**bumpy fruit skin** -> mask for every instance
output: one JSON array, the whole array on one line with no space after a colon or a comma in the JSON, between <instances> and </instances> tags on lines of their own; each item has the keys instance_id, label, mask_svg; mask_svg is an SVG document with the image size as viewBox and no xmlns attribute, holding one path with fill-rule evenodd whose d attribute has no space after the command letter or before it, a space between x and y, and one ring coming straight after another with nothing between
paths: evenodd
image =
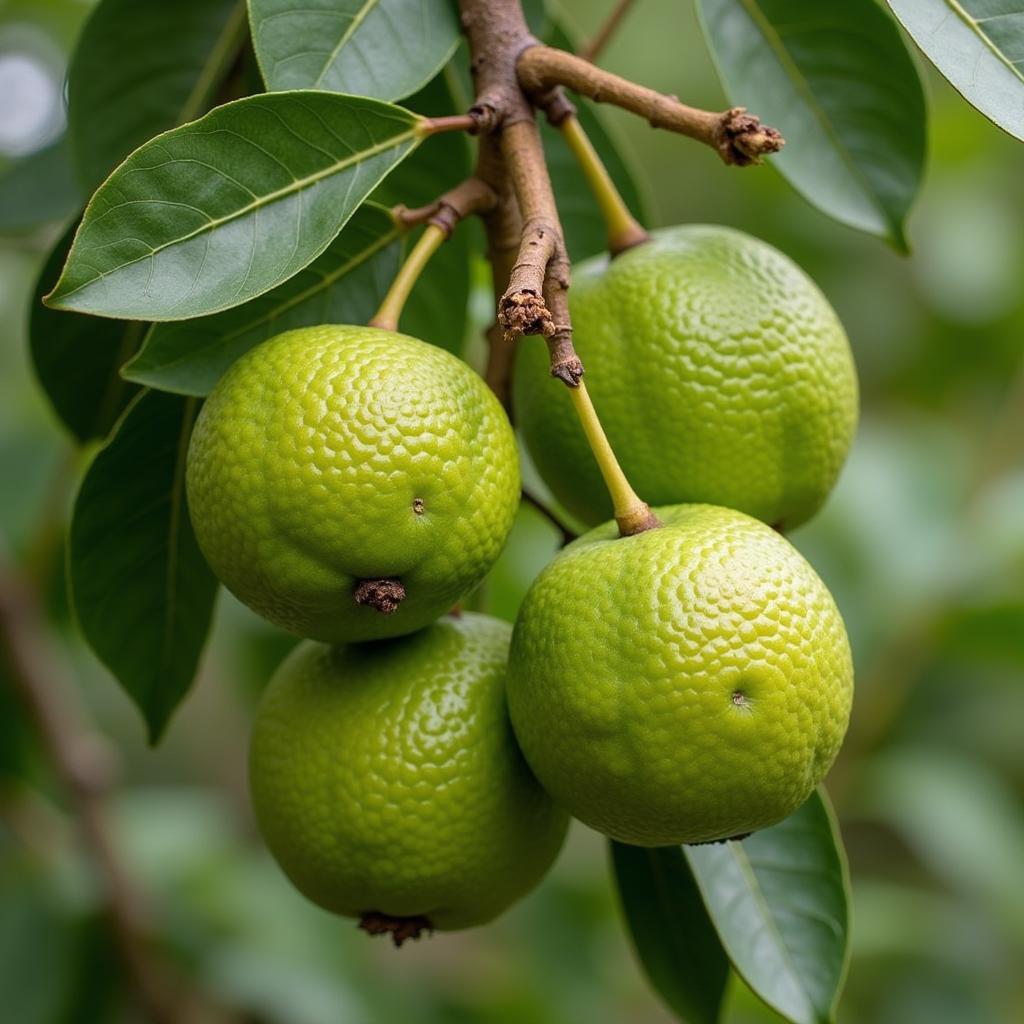
<instances>
[{"instance_id":1,"label":"bumpy fruit skin","mask_svg":"<svg viewBox=\"0 0 1024 1024\"><path fill-rule=\"evenodd\" d=\"M570 301L576 348L588 372L586 382L609 439L632 485L650 503L708 502L738 509L778 527L792 528L815 514L833 487L850 447L857 420L857 380L847 337L828 301L800 268L773 247L738 231L714 226L683 226L656 233L651 240L611 260L591 260L575 269ZM609 499L564 389L546 385L547 357L542 345L524 344L518 360L514 394L517 421L535 465L554 494L574 516L593 526L611 516Z\"/></svg>"},{"instance_id":2,"label":"bumpy fruit skin","mask_svg":"<svg viewBox=\"0 0 1024 1024\"><path fill-rule=\"evenodd\" d=\"M799 553L780 535L751 517L719 507L696 505L655 509L663 527L620 540L613 522L600 526L569 546L542 572L528 592L515 627L509 663L508 698L514 729L531 768L554 799L586 824L626 844L653 846L710 841L745 834L779 822L801 805L832 764L848 725L853 683L851 655L843 622L828 590Z\"/></svg>"},{"instance_id":3,"label":"bumpy fruit skin","mask_svg":"<svg viewBox=\"0 0 1024 1024\"><path fill-rule=\"evenodd\" d=\"M448 617L413 635L373 644L331 647L311 642L301 643L279 668L259 706L250 745L250 780L253 803L265 840L287 875L306 896L328 910L351 917L373 912L399 917L425 916L436 929L459 929L487 922L534 887L555 859L565 836L568 820L534 780L516 744L506 711L504 683L510 626L486 616L467 613L458 618Z\"/></svg>"},{"instance_id":4,"label":"bumpy fruit skin","mask_svg":"<svg viewBox=\"0 0 1024 1024\"><path fill-rule=\"evenodd\" d=\"M366 327L324 326L287 331L248 352L220 380L198 416L188 455L187 494L191 518L200 547L216 574L237 597L271 621L299 635L331 642L376 639L414 631L440 616L479 582L499 555L512 525L519 498L519 468L514 436L502 407L468 365L439 348L401 334ZM390 616L354 601L354 589L361 579L399 578L407 596Z\"/></svg>"}]
</instances>

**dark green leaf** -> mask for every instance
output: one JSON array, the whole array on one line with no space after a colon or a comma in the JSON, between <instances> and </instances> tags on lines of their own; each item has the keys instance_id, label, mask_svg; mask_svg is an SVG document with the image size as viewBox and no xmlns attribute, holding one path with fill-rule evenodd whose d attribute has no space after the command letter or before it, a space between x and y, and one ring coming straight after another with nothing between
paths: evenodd
<instances>
[{"instance_id":1,"label":"dark green leaf","mask_svg":"<svg viewBox=\"0 0 1024 1024\"><path fill-rule=\"evenodd\" d=\"M728 960L706 910L688 862L679 846L650 849L625 845L612 841L610 845L616 878L623 909L638 958L653 987L681 1020L696 1024L715 1024L718 1020L728 974Z\"/></svg>"},{"instance_id":2,"label":"dark green leaf","mask_svg":"<svg viewBox=\"0 0 1024 1024\"><path fill-rule=\"evenodd\" d=\"M460 225L431 260L415 286L401 317L400 330L456 353L461 352L466 327L469 296L472 233L476 227L471 221ZM427 204L468 175L471 168L471 149L468 139L460 133L446 133L430 139L397 169L374 195L375 200L390 206L400 203L413 207ZM447 69L409 100L409 107L427 116L440 116L455 112L458 108L453 99Z\"/></svg>"},{"instance_id":3,"label":"dark green leaf","mask_svg":"<svg viewBox=\"0 0 1024 1024\"><path fill-rule=\"evenodd\" d=\"M130 405L111 438L90 465L76 499L70 533L69 568L71 594L80 627L89 644L137 704L147 723L151 740L156 741L191 684L210 624L217 583L197 547L187 512L184 479L188 441L199 401L147 390Z\"/></svg>"},{"instance_id":4,"label":"dark green leaf","mask_svg":"<svg viewBox=\"0 0 1024 1024\"><path fill-rule=\"evenodd\" d=\"M846 0L842 3L823 3L818 0L700 0L699 7L706 36L731 101L744 105L783 133L787 145L771 162L810 203L842 223L888 239L897 248L906 252L904 221L920 185L925 156L926 110L918 73L894 23L874 0Z\"/></svg>"},{"instance_id":5,"label":"dark green leaf","mask_svg":"<svg viewBox=\"0 0 1024 1024\"><path fill-rule=\"evenodd\" d=\"M404 98L423 86L450 58L459 40L459 26L451 0L305 0L300 4L290 0L249 0L254 47L268 90L317 89L394 100Z\"/></svg>"},{"instance_id":6,"label":"dark green leaf","mask_svg":"<svg viewBox=\"0 0 1024 1024\"><path fill-rule=\"evenodd\" d=\"M815 1024L832 1021L848 958L849 886L847 868L837 827L821 790L785 821L738 842L683 847L716 930L735 969L759 997L794 1024Z\"/></svg>"},{"instance_id":7,"label":"dark green leaf","mask_svg":"<svg viewBox=\"0 0 1024 1024\"><path fill-rule=\"evenodd\" d=\"M84 199L84 194L75 177L66 135L62 136L44 149L18 160L0 174L0 231L9 232L25 230L50 221L63 220L78 212Z\"/></svg>"},{"instance_id":8,"label":"dark green leaf","mask_svg":"<svg viewBox=\"0 0 1024 1024\"><path fill-rule=\"evenodd\" d=\"M965 99L1000 127L1018 139L1024 140L1024 0L888 0L889 6L920 48Z\"/></svg>"},{"instance_id":9,"label":"dark green leaf","mask_svg":"<svg viewBox=\"0 0 1024 1024\"><path fill-rule=\"evenodd\" d=\"M241 355L268 337L292 328L323 323L364 323L374 314L398 270L401 247L401 232L385 209L365 203L338 237L316 261L273 290L231 310L190 321L154 325L138 355L123 369L125 378L164 390L194 395L207 395L223 372Z\"/></svg>"},{"instance_id":10,"label":"dark green leaf","mask_svg":"<svg viewBox=\"0 0 1024 1024\"><path fill-rule=\"evenodd\" d=\"M994 662L1024 667L1024 599L1009 598L1003 601L950 608L938 625L938 639L945 655L968 659L977 664Z\"/></svg>"},{"instance_id":11,"label":"dark green leaf","mask_svg":"<svg viewBox=\"0 0 1024 1024\"><path fill-rule=\"evenodd\" d=\"M93 190L130 152L156 134L199 116L208 106L243 44L247 27L243 0L101 0L90 15L74 52L68 73L68 128L75 164L84 185Z\"/></svg>"},{"instance_id":12,"label":"dark green leaf","mask_svg":"<svg viewBox=\"0 0 1024 1024\"><path fill-rule=\"evenodd\" d=\"M569 253L572 260L580 260L605 251L607 247L607 228L577 163L558 131L550 127L545 121L542 125L542 136ZM638 220L646 222L644 204L633 174L598 112L587 101L576 99L580 123L607 169L627 206ZM562 28L551 21L545 40L549 45L572 50L573 44Z\"/></svg>"},{"instance_id":13,"label":"dark green leaf","mask_svg":"<svg viewBox=\"0 0 1024 1024\"><path fill-rule=\"evenodd\" d=\"M135 322L123 322L52 310L43 305L42 298L55 284L68 253L74 231L73 226L54 246L39 277L31 302L29 325L29 337L32 360L37 377L58 416L77 439L83 441L105 436L138 389L119 378L118 369L137 349L145 331L145 325Z\"/></svg>"},{"instance_id":14,"label":"dark green leaf","mask_svg":"<svg viewBox=\"0 0 1024 1024\"><path fill-rule=\"evenodd\" d=\"M366 196L419 141L418 118L403 109L373 100L314 91L257 95L216 108L202 118L161 135L139 148L109 177L90 201L59 283L47 300L54 307L126 319L175 320L201 316L239 305L285 281L320 255Z\"/></svg>"}]
</instances>

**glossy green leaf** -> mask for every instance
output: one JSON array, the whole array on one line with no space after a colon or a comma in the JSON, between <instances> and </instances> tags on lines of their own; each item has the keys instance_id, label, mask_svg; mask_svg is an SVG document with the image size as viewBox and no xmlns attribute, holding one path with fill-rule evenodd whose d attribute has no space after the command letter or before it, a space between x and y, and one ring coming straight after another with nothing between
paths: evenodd
<instances>
[{"instance_id":1,"label":"glossy green leaf","mask_svg":"<svg viewBox=\"0 0 1024 1024\"><path fill-rule=\"evenodd\" d=\"M77 170L84 185L93 190L131 151L158 133L198 117L208 106L243 44L247 27L243 0L100 0L88 18L72 58L68 75L68 131Z\"/></svg>"},{"instance_id":2,"label":"glossy green leaf","mask_svg":"<svg viewBox=\"0 0 1024 1024\"><path fill-rule=\"evenodd\" d=\"M249 0L254 48L268 90L316 89L396 100L408 96L425 84L450 58L459 40L459 26L451 0L302 0Z\"/></svg>"},{"instance_id":3,"label":"glossy green leaf","mask_svg":"<svg viewBox=\"0 0 1024 1024\"><path fill-rule=\"evenodd\" d=\"M159 738L171 714L191 685L210 624L217 583L197 547L187 512L184 479L188 441L199 401L148 390L137 397L123 416L111 438L90 465L75 502L71 526L68 564L71 595L79 624L88 643L136 703L147 722L151 742Z\"/></svg>"},{"instance_id":4,"label":"glossy green leaf","mask_svg":"<svg viewBox=\"0 0 1024 1024\"><path fill-rule=\"evenodd\" d=\"M889 6L922 51L962 96L993 122L1018 139L1024 140L1024 0L887 0Z\"/></svg>"},{"instance_id":5,"label":"glossy green leaf","mask_svg":"<svg viewBox=\"0 0 1024 1024\"><path fill-rule=\"evenodd\" d=\"M821 790L785 821L738 842L683 847L714 925L734 968L762 1000L794 1024L815 1024L832 1021L848 958L849 888L847 868L838 829Z\"/></svg>"},{"instance_id":6,"label":"glossy green leaf","mask_svg":"<svg viewBox=\"0 0 1024 1024\"><path fill-rule=\"evenodd\" d=\"M470 263L476 225L472 218L460 226L432 258L416 284L402 314L400 328L404 332L460 354L466 330L470 285ZM471 145L463 133L445 133L429 139L387 179L374 195L376 200L388 206L400 203L413 207L427 204L466 177L471 171ZM426 116L440 116L458 111L446 69L408 101L409 107Z\"/></svg>"},{"instance_id":7,"label":"glossy green leaf","mask_svg":"<svg viewBox=\"0 0 1024 1024\"><path fill-rule=\"evenodd\" d=\"M572 260L580 260L607 250L607 228L592 194L574 157L558 131L542 121L542 137L567 246ZM587 101L574 97L578 110L578 119L631 212L643 223L647 222L645 206L635 177L626 158L606 126L600 112ZM558 23L550 22L545 40L549 45L572 50L572 41Z\"/></svg>"},{"instance_id":8,"label":"glossy green leaf","mask_svg":"<svg viewBox=\"0 0 1024 1024\"><path fill-rule=\"evenodd\" d=\"M218 107L200 119L168 132L143 145L115 170L90 201L60 281L46 301L58 308L128 319L175 320L201 316L239 305L285 281L321 254L367 195L419 141L418 118L404 109L374 100L316 92L288 92L254 96Z\"/></svg>"},{"instance_id":9,"label":"glossy green leaf","mask_svg":"<svg viewBox=\"0 0 1024 1024\"><path fill-rule=\"evenodd\" d=\"M37 378L59 418L79 441L105 437L137 389L120 378L118 369L138 348L146 329L145 324L116 321L53 310L43 305L42 298L55 284L68 253L74 232L73 226L54 246L41 272L31 301L29 321L30 352Z\"/></svg>"},{"instance_id":10,"label":"glossy green leaf","mask_svg":"<svg viewBox=\"0 0 1024 1024\"><path fill-rule=\"evenodd\" d=\"M688 861L679 847L641 848L611 841L610 845L614 870L622 906L637 956L653 987L681 1020L694 1024L717 1024L729 970L728 960L703 902Z\"/></svg>"},{"instance_id":11,"label":"glossy green leaf","mask_svg":"<svg viewBox=\"0 0 1024 1024\"><path fill-rule=\"evenodd\" d=\"M918 73L895 24L874 0L846 0L842 3L822 3L818 0L700 0L699 7L706 35L728 95L734 103L745 105L785 136L785 148L770 161L810 203L840 222L887 239L898 249L907 251L904 222L921 183L925 156L926 110Z\"/></svg>"},{"instance_id":12,"label":"glossy green leaf","mask_svg":"<svg viewBox=\"0 0 1024 1024\"><path fill-rule=\"evenodd\" d=\"M75 177L66 135L46 147L14 162L0 173L0 232L13 232L26 230L51 221L59 221L70 217L79 211L85 196Z\"/></svg>"},{"instance_id":13,"label":"glossy green leaf","mask_svg":"<svg viewBox=\"0 0 1024 1024\"><path fill-rule=\"evenodd\" d=\"M211 316L182 322L153 325L139 354L124 368L123 375L128 379L168 391L201 396L207 394L232 362L261 341L290 328L325 323L364 323L374 314L398 270L401 250L401 232L385 209L365 203L323 254L309 266L273 290L241 306Z\"/></svg>"}]
</instances>

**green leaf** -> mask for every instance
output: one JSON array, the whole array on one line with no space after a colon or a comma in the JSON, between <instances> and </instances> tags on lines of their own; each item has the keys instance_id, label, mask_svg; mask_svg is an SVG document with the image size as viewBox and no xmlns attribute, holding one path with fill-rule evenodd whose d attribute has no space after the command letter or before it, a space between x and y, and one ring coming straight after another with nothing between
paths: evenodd
<instances>
[{"instance_id":1,"label":"green leaf","mask_svg":"<svg viewBox=\"0 0 1024 1024\"><path fill-rule=\"evenodd\" d=\"M636 953L653 987L680 1019L695 1024L717 1024L728 974L728 960L703 903L690 867L679 846L649 849L626 845L611 841L610 846L621 902Z\"/></svg>"},{"instance_id":2,"label":"green leaf","mask_svg":"<svg viewBox=\"0 0 1024 1024\"><path fill-rule=\"evenodd\" d=\"M201 316L242 304L285 281L321 254L367 195L420 141L419 118L405 110L374 100L316 92L292 92L252 96L216 108L200 119L162 134L135 151L101 186L87 207L62 276L47 301L57 308L128 319L175 320Z\"/></svg>"},{"instance_id":3,"label":"green leaf","mask_svg":"<svg viewBox=\"0 0 1024 1024\"><path fill-rule=\"evenodd\" d=\"M1024 0L887 0L890 8L923 52L964 98L1002 129L1024 141Z\"/></svg>"},{"instance_id":4,"label":"green leaf","mask_svg":"<svg viewBox=\"0 0 1024 1024\"><path fill-rule=\"evenodd\" d=\"M292 328L323 323L364 323L375 313L398 269L401 249L401 232L385 209L365 203L323 254L309 266L273 290L231 310L190 321L154 325L138 355L124 367L123 377L167 391L200 396L208 394L223 372L241 355L270 336Z\"/></svg>"},{"instance_id":5,"label":"green leaf","mask_svg":"<svg viewBox=\"0 0 1024 1024\"><path fill-rule=\"evenodd\" d=\"M62 136L50 145L14 162L0 174L0 231L11 232L26 230L51 221L63 220L78 212L84 199L84 195L75 177L66 135Z\"/></svg>"},{"instance_id":6,"label":"green leaf","mask_svg":"<svg viewBox=\"0 0 1024 1024\"><path fill-rule=\"evenodd\" d=\"M79 441L104 438L138 389L119 378L119 368L137 349L145 332L145 325L135 322L121 322L52 310L43 305L42 298L54 285L67 256L75 229L73 225L54 246L40 274L31 301L29 324L30 351L37 378L59 418Z\"/></svg>"},{"instance_id":7,"label":"green leaf","mask_svg":"<svg viewBox=\"0 0 1024 1024\"><path fill-rule=\"evenodd\" d=\"M559 132L543 121L541 128L543 141L567 246L571 258L578 261L607 250L607 228L577 162ZM576 98L579 122L597 151L625 202L635 217L643 223L647 222L645 205L633 173L599 112L585 100ZM571 51L574 45L563 28L551 21L545 37L546 44Z\"/></svg>"},{"instance_id":8,"label":"green leaf","mask_svg":"<svg viewBox=\"0 0 1024 1024\"><path fill-rule=\"evenodd\" d=\"M466 330L470 285L470 269L473 234L477 226L471 220L462 223L432 258L416 284L401 317L400 330L456 353L461 353ZM425 205L469 175L471 168L471 148L468 138L454 131L431 138L400 166L374 194L374 199L389 206L401 203L411 207ZM431 117L453 113L456 109L447 69L409 100L409 105L418 112Z\"/></svg>"},{"instance_id":9,"label":"green leaf","mask_svg":"<svg viewBox=\"0 0 1024 1024\"><path fill-rule=\"evenodd\" d=\"M169 718L191 684L210 624L217 583L197 547L187 512L184 479L188 441L199 401L148 390L136 398L123 416L110 440L90 464L75 502L70 533L69 558L70 591L79 624L88 643L140 708L153 743L159 738Z\"/></svg>"},{"instance_id":10,"label":"green leaf","mask_svg":"<svg viewBox=\"0 0 1024 1024\"><path fill-rule=\"evenodd\" d=\"M130 152L157 133L198 117L210 104L212 97L241 49L247 28L243 0L100 0L86 23L71 60L68 76L68 132L79 177L92 191Z\"/></svg>"},{"instance_id":11,"label":"green leaf","mask_svg":"<svg viewBox=\"0 0 1024 1024\"><path fill-rule=\"evenodd\" d=\"M254 48L267 88L274 91L306 88L369 96L384 100L400 100L424 86L451 57L459 41L459 26L451 0L305 0L300 5L291 0L249 0Z\"/></svg>"},{"instance_id":12,"label":"green leaf","mask_svg":"<svg viewBox=\"0 0 1024 1024\"><path fill-rule=\"evenodd\" d=\"M770 161L809 202L843 224L886 238L900 251L908 250L903 225L920 185L925 158L926 112L920 78L896 26L874 0L846 0L842 3L822 3L818 0L700 0L699 8L705 33L730 100L748 107L785 136L785 148Z\"/></svg>"},{"instance_id":13,"label":"green leaf","mask_svg":"<svg viewBox=\"0 0 1024 1024\"><path fill-rule=\"evenodd\" d=\"M822 790L787 819L740 842L683 847L710 915L734 968L762 1000L794 1024L815 1024L832 1021L848 958L849 885L847 868L838 830Z\"/></svg>"}]
</instances>

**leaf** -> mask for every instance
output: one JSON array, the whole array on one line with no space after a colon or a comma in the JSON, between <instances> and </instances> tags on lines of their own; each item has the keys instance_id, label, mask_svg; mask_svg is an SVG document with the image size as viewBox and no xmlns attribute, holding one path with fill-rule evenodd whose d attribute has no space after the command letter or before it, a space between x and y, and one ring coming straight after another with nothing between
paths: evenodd
<instances>
[{"instance_id":1,"label":"leaf","mask_svg":"<svg viewBox=\"0 0 1024 1024\"><path fill-rule=\"evenodd\" d=\"M119 378L118 369L137 349L145 331L145 325L133 322L126 323L52 310L43 305L42 297L55 283L66 258L74 232L73 225L53 248L39 277L31 301L29 324L30 351L37 378L59 418L80 442L105 437L137 390Z\"/></svg>"},{"instance_id":2,"label":"leaf","mask_svg":"<svg viewBox=\"0 0 1024 1024\"><path fill-rule=\"evenodd\" d=\"M567 245L571 259L580 260L607 250L608 231L600 211L586 183L578 164L559 132L545 122L541 125L543 142ZM598 111L587 101L576 99L579 122L608 170L625 203L640 222L647 222L645 207L633 173ZM549 45L572 51L574 45L563 28L551 21L544 41Z\"/></svg>"},{"instance_id":3,"label":"leaf","mask_svg":"<svg viewBox=\"0 0 1024 1024\"><path fill-rule=\"evenodd\" d=\"M886 238L900 251L908 251L903 224L920 185L925 157L926 112L920 78L896 26L874 0L846 0L842 3L822 3L818 0L700 0L699 8L705 33L730 100L744 105L783 133L787 145L771 162L811 204L843 224Z\"/></svg>"},{"instance_id":4,"label":"leaf","mask_svg":"<svg viewBox=\"0 0 1024 1024\"><path fill-rule=\"evenodd\" d=\"M80 209L84 196L75 178L66 135L63 135L50 145L18 160L0 174L0 231L9 232L26 230L51 221L64 220Z\"/></svg>"},{"instance_id":5,"label":"leaf","mask_svg":"<svg viewBox=\"0 0 1024 1024\"><path fill-rule=\"evenodd\" d=\"M402 234L387 211L373 204L364 204L323 254L309 266L273 290L231 310L189 321L153 325L139 354L124 367L123 377L164 390L193 395L206 395L232 362L251 348L275 334L297 327L325 323L364 323L375 313L398 269Z\"/></svg>"},{"instance_id":6,"label":"leaf","mask_svg":"<svg viewBox=\"0 0 1024 1024\"><path fill-rule=\"evenodd\" d=\"M641 848L611 841L610 845L619 894L636 953L651 984L680 1019L695 1024L717 1024L728 974L728 960L705 908L688 862L679 847Z\"/></svg>"},{"instance_id":7,"label":"leaf","mask_svg":"<svg viewBox=\"0 0 1024 1024\"><path fill-rule=\"evenodd\" d=\"M889 6L922 51L965 99L1002 129L1024 141L1024 0L887 0Z\"/></svg>"},{"instance_id":8,"label":"leaf","mask_svg":"<svg viewBox=\"0 0 1024 1024\"><path fill-rule=\"evenodd\" d=\"M401 317L400 330L456 353L461 353L466 330L470 287L470 270L473 234L477 226L471 220L463 222L432 258L416 284ZM443 133L430 139L395 170L374 195L374 199L389 206L401 203L411 207L425 205L469 175L471 168L471 145L462 133ZM409 105L418 112L430 117L450 114L458 108L453 98L447 69L409 100Z\"/></svg>"},{"instance_id":9,"label":"leaf","mask_svg":"<svg viewBox=\"0 0 1024 1024\"><path fill-rule=\"evenodd\" d=\"M79 178L89 190L94 189L120 161L153 135L199 116L207 107L242 46L247 28L243 0L101 0L88 18L72 57L68 74L68 133Z\"/></svg>"},{"instance_id":10,"label":"leaf","mask_svg":"<svg viewBox=\"0 0 1024 1024\"><path fill-rule=\"evenodd\" d=\"M832 1021L848 958L849 883L846 863L834 818L821 790L785 821L739 842L683 847L713 923L735 969L762 1000L795 1024L813 1024Z\"/></svg>"},{"instance_id":11,"label":"leaf","mask_svg":"<svg viewBox=\"0 0 1024 1024\"><path fill-rule=\"evenodd\" d=\"M133 400L111 438L89 466L75 502L70 533L69 558L70 590L78 621L87 642L137 704L147 722L151 743L160 738L169 718L191 684L210 624L217 583L198 549L187 513L184 476L188 441L199 401L147 390Z\"/></svg>"},{"instance_id":12,"label":"leaf","mask_svg":"<svg viewBox=\"0 0 1024 1024\"><path fill-rule=\"evenodd\" d=\"M300 5L291 0L249 0L254 48L269 91L311 88L397 101L422 88L451 57L459 41L459 26L451 0L306 0Z\"/></svg>"},{"instance_id":13,"label":"leaf","mask_svg":"<svg viewBox=\"0 0 1024 1024\"><path fill-rule=\"evenodd\" d=\"M172 320L201 316L239 305L285 281L321 254L369 192L420 140L419 119L408 111L374 100L314 92L255 95L216 108L200 119L162 134L136 150L105 182L90 201L59 283L46 301L54 307L125 319Z\"/></svg>"}]
</instances>

